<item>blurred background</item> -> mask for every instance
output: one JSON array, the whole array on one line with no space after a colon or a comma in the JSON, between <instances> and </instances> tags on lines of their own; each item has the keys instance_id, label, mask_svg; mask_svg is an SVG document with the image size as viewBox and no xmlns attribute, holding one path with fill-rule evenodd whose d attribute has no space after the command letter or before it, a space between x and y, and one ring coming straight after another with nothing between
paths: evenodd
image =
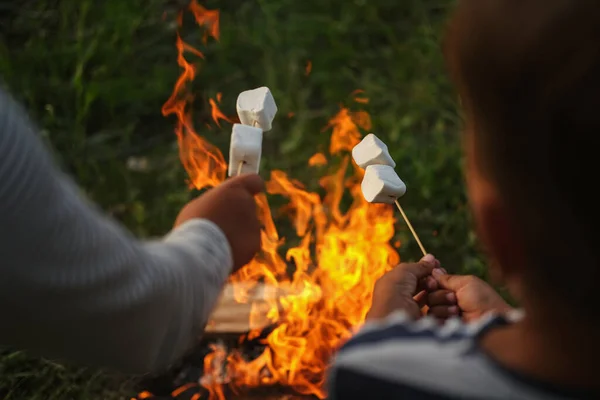
<instances>
[{"instance_id":1,"label":"blurred background","mask_svg":"<svg viewBox=\"0 0 600 400\"><path fill-rule=\"evenodd\" d=\"M265 136L262 173L268 179L268 170L281 169L316 191L323 168L307 168L307 161L315 152L328 150L330 130L323 130L342 105L367 111L373 120L372 131L388 144L401 178L407 182L408 192L402 202L428 251L434 253L449 271L483 275L483 265L471 227L463 182L459 118L455 95L447 79L442 59L440 37L452 0L209 0L199 2L208 8L221 10L221 40L202 45L201 29L185 20L182 36L188 42L201 48L206 56L194 85L195 100L194 119L198 132L227 153L231 124L223 121L220 128L212 121L209 100L222 93L220 107L227 116L235 116L235 99L241 91L265 85L271 89L280 109L272 132ZM92 200L142 238L168 232L180 207L196 193L190 191L179 159L173 119L162 117L161 107L171 93L180 72L175 45L177 12L189 2L169 0L0 0L0 81L29 109L61 164ZM132 378L35 359L21 352L5 350L0 353L0 399L130 399ZM419 258L419 250L401 220L397 224L396 237L402 244L399 250L402 260ZM370 100L368 104L352 102L355 89L361 89ZM291 228L281 221L281 235L293 235Z\"/></svg>"}]
</instances>

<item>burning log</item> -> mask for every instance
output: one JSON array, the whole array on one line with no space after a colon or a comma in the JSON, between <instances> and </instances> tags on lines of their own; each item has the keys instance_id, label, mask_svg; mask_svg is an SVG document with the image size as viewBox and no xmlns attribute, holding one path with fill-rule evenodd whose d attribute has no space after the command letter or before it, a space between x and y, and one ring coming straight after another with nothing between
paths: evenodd
<instances>
[{"instance_id":1,"label":"burning log","mask_svg":"<svg viewBox=\"0 0 600 400\"><path fill-rule=\"evenodd\" d=\"M267 315L273 310L266 305L303 294L291 290L263 284L240 283L236 284L229 283L224 289L199 344L190 355L179 364L160 376L152 376L139 383L140 393L137 398L157 400L167 399L188 400L197 400L206 398L209 394L207 387L223 387L225 398L246 399L317 399L313 397L301 396L289 388L277 385L255 389L242 393L227 387L234 377L227 374L225 360L214 360L210 375L205 375L207 362L218 351L221 355L235 351L249 361L258 357L264 352L264 340L279 324ZM241 291L245 293L244 302L237 302L235 293ZM284 309L281 305L278 309L283 316ZM321 297L315 296L312 301L319 301Z\"/></svg>"}]
</instances>

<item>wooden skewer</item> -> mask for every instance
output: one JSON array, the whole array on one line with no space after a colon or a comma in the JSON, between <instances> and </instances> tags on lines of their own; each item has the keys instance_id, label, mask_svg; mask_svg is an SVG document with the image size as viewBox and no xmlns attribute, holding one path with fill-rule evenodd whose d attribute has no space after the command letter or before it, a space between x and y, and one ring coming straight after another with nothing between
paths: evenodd
<instances>
[{"instance_id":1,"label":"wooden skewer","mask_svg":"<svg viewBox=\"0 0 600 400\"><path fill-rule=\"evenodd\" d=\"M417 234L405 213L398 200L395 200L395 203L403 218L412 233L413 236L417 242L423 254L423 256L427 255L427 253Z\"/></svg>"}]
</instances>

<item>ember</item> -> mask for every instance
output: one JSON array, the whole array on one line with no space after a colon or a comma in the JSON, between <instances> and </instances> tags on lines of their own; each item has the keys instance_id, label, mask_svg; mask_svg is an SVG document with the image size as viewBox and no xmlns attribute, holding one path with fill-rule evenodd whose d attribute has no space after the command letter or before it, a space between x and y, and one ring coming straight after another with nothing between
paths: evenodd
<instances>
[{"instance_id":1,"label":"ember","mask_svg":"<svg viewBox=\"0 0 600 400\"><path fill-rule=\"evenodd\" d=\"M362 196L360 187L363 171L352 162L349 153L362 137L361 130L371 129L369 114L342 107L324 129L331 130L330 157L318 152L306 162L312 166L322 166L332 161L340 162L334 173L321 178L319 182L325 192L324 196L306 190L302 184L282 171L272 171L267 186L267 194L283 196L289 200L283 211L293 222L300 244L281 255L284 239L277 233L266 196L257 196L260 219L263 223L262 250L253 261L231 278L235 300L241 303L250 303L249 292L259 283L277 288L281 293L251 306L249 326L256 319L265 319L272 324L271 329L252 331L236 346L214 345L209 353L196 360L197 371L176 382L181 387L165 397L222 399L254 390L273 390L281 398L286 391L321 399L326 397L325 386L326 369L331 356L362 322L370 306L373 287L376 280L400 260L390 241L394 235L394 211L390 206L368 204ZM202 53L177 37L178 62L183 71L170 98L163 108L164 115L177 115L176 131L182 163L189 175L192 186L198 189L215 186L225 179L227 164L220 150L198 135L188 112L193 98L187 86L195 78L196 67L185 58L188 53L203 58ZM193 0L187 10L193 14L197 23L205 30L204 37L218 39L218 11L207 10ZM218 110L217 101L211 101L212 113L216 124L233 121ZM350 208L342 211L340 204L345 193L352 198ZM360 90L354 93L356 102L365 104L368 100ZM246 341L254 343L251 351L244 345ZM139 399L152 396L146 392L139 395ZM269 398L265 391L260 398ZM288 272L293 264L293 274Z\"/></svg>"}]
</instances>

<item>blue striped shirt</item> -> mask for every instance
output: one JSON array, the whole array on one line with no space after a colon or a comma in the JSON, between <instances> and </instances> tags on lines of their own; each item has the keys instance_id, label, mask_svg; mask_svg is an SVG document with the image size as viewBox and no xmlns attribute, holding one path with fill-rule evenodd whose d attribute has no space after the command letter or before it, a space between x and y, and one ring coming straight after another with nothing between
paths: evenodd
<instances>
[{"instance_id":1,"label":"blue striped shirt","mask_svg":"<svg viewBox=\"0 0 600 400\"><path fill-rule=\"evenodd\" d=\"M489 315L476 323L465 324L457 318L449 320L442 326L429 316L413 322L405 313L398 312L382 322L368 324L341 348L334 361L329 376L329 398L337 400L360 399L416 399L431 400L454 399L537 399L550 400L599 398L598 393L589 393L565 388L522 375L499 364L477 345L481 336L492 329L512 323L522 317L522 313L517 311L506 316Z\"/></svg>"}]
</instances>

